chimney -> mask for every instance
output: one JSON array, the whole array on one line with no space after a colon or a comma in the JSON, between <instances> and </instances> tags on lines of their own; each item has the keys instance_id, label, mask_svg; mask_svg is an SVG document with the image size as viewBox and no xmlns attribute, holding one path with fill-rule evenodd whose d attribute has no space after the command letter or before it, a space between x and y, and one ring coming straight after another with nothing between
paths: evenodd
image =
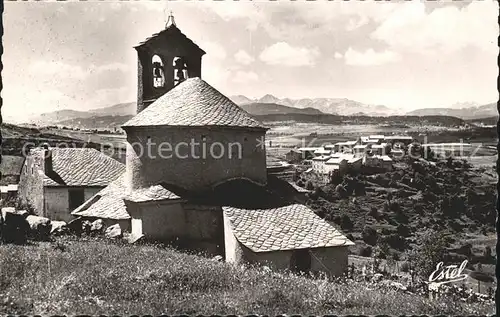
<instances>
[{"instance_id":1,"label":"chimney","mask_svg":"<svg viewBox=\"0 0 500 317\"><path fill-rule=\"evenodd\" d=\"M44 144L46 145L43 145L44 151L44 173L47 175L51 173L53 169L52 152L48 145Z\"/></svg>"}]
</instances>

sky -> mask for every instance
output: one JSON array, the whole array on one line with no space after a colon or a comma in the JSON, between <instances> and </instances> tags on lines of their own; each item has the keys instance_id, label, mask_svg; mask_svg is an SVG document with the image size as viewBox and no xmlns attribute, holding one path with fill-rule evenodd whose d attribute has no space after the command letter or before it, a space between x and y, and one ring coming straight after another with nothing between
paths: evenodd
<instances>
[{"instance_id":1,"label":"sky","mask_svg":"<svg viewBox=\"0 0 500 317\"><path fill-rule=\"evenodd\" d=\"M65 109L87 110L137 100L137 57L133 46L164 28L167 16L172 11L179 29L208 53L202 59L202 78L227 96L241 94L254 99L269 93L281 98L346 98L369 104L381 104L404 111L418 108L447 107L458 102L491 103L498 99L496 80L498 73L497 20L498 4L492 0L479 1L428 2L414 1L396 2L342 1L322 2L269 1L253 2L172 1L122 2L5 2L4 18L3 91L4 105L1 111L6 118Z\"/></svg>"}]
</instances>

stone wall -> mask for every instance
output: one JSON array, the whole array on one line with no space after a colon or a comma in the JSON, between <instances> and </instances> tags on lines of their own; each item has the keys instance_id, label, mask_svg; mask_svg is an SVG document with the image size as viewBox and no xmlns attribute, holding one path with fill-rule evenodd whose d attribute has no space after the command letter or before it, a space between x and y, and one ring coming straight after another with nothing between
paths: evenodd
<instances>
[{"instance_id":1,"label":"stone wall","mask_svg":"<svg viewBox=\"0 0 500 317\"><path fill-rule=\"evenodd\" d=\"M221 207L205 206L182 203L178 200L174 201L164 201L140 203L135 203L127 202L127 209L131 217L131 233L136 236L144 235L146 239L151 240L176 243L180 247L192 250L205 252L212 255L220 254L224 254L224 244L222 211Z\"/></svg>"},{"instance_id":2,"label":"stone wall","mask_svg":"<svg viewBox=\"0 0 500 317\"><path fill-rule=\"evenodd\" d=\"M224 236L223 213L222 208L217 206L209 206L186 203L182 205L185 215L185 231L188 248L195 250L205 251L213 255L224 254Z\"/></svg>"},{"instance_id":3,"label":"stone wall","mask_svg":"<svg viewBox=\"0 0 500 317\"><path fill-rule=\"evenodd\" d=\"M71 214L71 210L69 210L69 187L45 187L44 192L45 197L44 201L45 207L44 205L45 211L44 212L45 216L52 220L65 221L67 222L72 220L76 217ZM101 187L83 187L84 193L84 201L86 201L92 197L103 188Z\"/></svg>"},{"instance_id":4,"label":"stone wall","mask_svg":"<svg viewBox=\"0 0 500 317\"><path fill-rule=\"evenodd\" d=\"M224 232L225 260L226 262L238 264L243 262L243 253L242 246L239 242L235 237L231 228L230 221L228 217L227 217L224 212L223 217Z\"/></svg>"},{"instance_id":5,"label":"stone wall","mask_svg":"<svg viewBox=\"0 0 500 317\"><path fill-rule=\"evenodd\" d=\"M137 235L145 235L148 239L162 241L169 241L174 239L185 232L185 217L180 202L176 201L160 201L156 202L132 203L127 203L127 209L131 217L132 234Z\"/></svg>"},{"instance_id":6,"label":"stone wall","mask_svg":"<svg viewBox=\"0 0 500 317\"><path fill-rule=\"evenodd\" d=\"M18 190L18 197L23 205L32 207L36 215L44 216L44 196L43 181L44 175L43 170L39 167L43 165L43 157L28 155L21 171Z\"/></svg>"},{"instance_id":7,"label":"stone wall","mask_svg":"<svg viewBox=\"0 0 500 317\"><path fill-rule=\"evenodd\" d=\"M236 263L241 263L245 262L251 264L265 265L274 270L290 270L293 250L288 250L268 252L254 252L239 242L234 236L229 226L227 218L225 220L225 256L227 262ZM311 259L311 264L310 271L314 273L325 273L331 277L342 275L348 269L348 247L341 247L318 248L310 249Z\"/></svg>"},{"instance_id":8,"label":"stone wall","mask_svg":"<svg viewBox=\"0 0 500 317\"><path fill-rule=\"evenodd\" d=\"M45 216L52 220L65 221L67 222L74 218L70 213L69 208L69 195L68 188L64 187L46 187L44 191L45 197Z\"/></svg>"},{"instance_id":9,"label":"stone wall","mask_svg":"<svg viewBox=\"0 0 500 317\"><path fill-rule=\"evenodd\" d=\"M311 258L311 271L316 272L324 272L332 276L338 276L342 274L347 271L348 265L348 246L340 246L338 247L320 248L316 248L311 250L312 254Z\"/></svg>"},{"instance_id":10,"label":"stone wall","mask_svg":"<svg viewBox=\"0 0 500 317\"><path fill-rule=\"evenodd\" d=\"M267 182L265 148L258 146L260 138L264 137L266 131L206 127L194 128L164 127L156 127L152 128L127 128L127 154L126 179L128 187L135 188L157 184L164 182L192 190L203 189L232 179L245 178L262 185ZM223 154L219 145L222 144Z\"/></svg>"}]
</instances>

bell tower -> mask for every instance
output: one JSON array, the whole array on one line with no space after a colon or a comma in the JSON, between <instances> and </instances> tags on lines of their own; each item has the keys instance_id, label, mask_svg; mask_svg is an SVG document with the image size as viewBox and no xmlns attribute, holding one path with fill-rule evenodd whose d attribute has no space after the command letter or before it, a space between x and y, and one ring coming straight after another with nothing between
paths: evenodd
<instances>
[{"instance_id":1,"label":"bell tower","mask_svg":"<svg viewBox=\"0 0 500 317\"><path fill-rule=\"evenodd\" d=\"M141 112L157 99L169 91L174 87L186 79L193 77L201 77L201 60L205 52L192 41L183 34L177 27L172 14L170 14L164 30L151 36L134 48L136 49L138 58L138 86L137 113Z\"/></svg>"}]
</instances>

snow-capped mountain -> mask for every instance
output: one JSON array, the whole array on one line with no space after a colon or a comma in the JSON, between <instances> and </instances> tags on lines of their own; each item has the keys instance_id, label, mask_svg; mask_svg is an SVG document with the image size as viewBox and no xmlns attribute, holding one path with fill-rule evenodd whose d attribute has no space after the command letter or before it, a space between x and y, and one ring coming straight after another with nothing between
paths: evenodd
<instances>
[{"instance_id":1,"label":"snow-capped mountain","mask_svg":"<svg viewBox=\"0 0 500 317\"><path fill-rule=\"evenodd\" d=\"M314 108L328 114L349 115L360 115L360 114L372 116L385 116L398 114L399 113L395 110L382 105L370 105L344 98L304 98L300 99L280 98L267 94L261 98L253 100L242 95L229 97L232 101L239 105L242 105L250 103L272 103L301 109L308 108Z\"/></svg>"}]
</instances>

